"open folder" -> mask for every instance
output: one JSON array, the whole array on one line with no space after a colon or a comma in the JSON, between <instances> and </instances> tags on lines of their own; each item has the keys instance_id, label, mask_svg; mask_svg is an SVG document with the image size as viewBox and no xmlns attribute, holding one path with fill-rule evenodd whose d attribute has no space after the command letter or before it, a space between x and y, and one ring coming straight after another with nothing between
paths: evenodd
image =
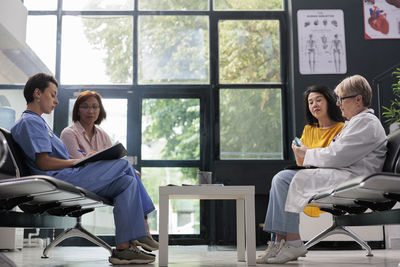
<instances>
[{"instance_id":1,"label":"open folder","mask_svg":"<svg viewBox=\"0 0 400 267\"><path fill-rule=\"evenodd\" d=\"M97 152L89 156L85 157L74 163L74 167L78 167L86 163L91 162L102 160L110 160L122 158L128 154L127 151L124 146L120 143L116 143L110 147L103 150Z\"/></svg>"}]
</instances>

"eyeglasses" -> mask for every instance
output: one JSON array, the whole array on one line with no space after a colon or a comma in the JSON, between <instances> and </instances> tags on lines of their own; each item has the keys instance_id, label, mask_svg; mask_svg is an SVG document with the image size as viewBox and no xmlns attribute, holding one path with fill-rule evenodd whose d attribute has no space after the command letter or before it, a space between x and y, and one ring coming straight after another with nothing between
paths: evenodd
<instances>
[{"instance_id":1,"label":"eyeglasses","mask_svg":"<svg viewBox=\"0 0 400 267\"><path fill-rule=\"evenodd\" d=\"M355 95L348 96L342 97L336 96L337 103L338 101L341 105L342 104L344 99L351 98L353 98L359 95L357 94Z\"/></svg>"},{"instance_id":2,"label":"eyeglasses","mask_svg":"<svg viewBox=\"0 0 400 267\"><path fill-rule=\"evenodd\" d=\"M89 111L90 109L94 111L97 111L100 107L95 105L90 107L91 106L83 105L79 107L81 109L85 111Z\"/></svg>"}]
</instances>

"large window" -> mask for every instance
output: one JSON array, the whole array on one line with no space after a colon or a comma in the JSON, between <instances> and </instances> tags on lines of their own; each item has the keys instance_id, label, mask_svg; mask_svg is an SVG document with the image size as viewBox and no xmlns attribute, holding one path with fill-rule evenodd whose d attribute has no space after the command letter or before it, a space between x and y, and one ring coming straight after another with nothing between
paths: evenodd
<instances>
[{"instance_id":1,"label":"large window","mask_svg":"<svg viewBox=\"0 0 400 267\"><path fill-rule=\"evenodd\" d=\"M283 1L281 0L249 0L245 1L231 0L213 0L214 4L215 10L231 10L235 11L244 10L248 11L271 10L276 10L283 9Z\"/></svg>"},{"instance_id":2,"label":"large window","mask_svg":"<svg viewBox=\"0 0 400 267\"><path fill-rule=\"evenodd\" d=\"M141 16L139 19L139 83L163 83L186 84L209 83L209 71L208 66L209 58L208 53L209 33L208 17L204 16Z\"/></svg>"},{"instance_id":3,"label":"large window","mask_svg":"<svg viewBox=\"0 0 400 267\"><path fill-rule=\"evenodd\" d=\"M27 43L35 52L46 65L51 72L55 73L56 55L56 46L57 22L57 17L53 15L48 16L29 16L27 23L27 35L26 39ZM38 35L37 29L41 29L40 35Z\"/></svg>"},{"instance_id":4,"label":"large window","mask_svg":"<svg viewBox=\"0 0 400 267\"><path fill-rule=\"evenodd\" d=\"M282 126L281 105L281 92L277 89L222 89L220 92L220 152L221 159L283 159L282 142Z\"/></svg>"},{"instance_id":5,"label":"large window","mask_svg":"<svg viewBox=\"0 0 400 267\"><path fill-rule=\"evenodd\" d=\"M133 28L132 17L100 16L64 16L62 34L63 43L61 57L61 82L65 84L121 84L132 83L133 62L132 37Z\"/></svg>"},{"instance_id":6,"label":"large window","mask_svg":"<svg viewBox=\"0 0 400 267\"><path fill-rule=\"evenodd\" d=\"M198 0L194 1L180 0L175 1L161 0L139 0L139 9L142 10L165 11L171 11L176 10L181 11L208 10L209 6L207 0Z\"/></svg>"},{"instance_id":7,"label":"large window","mask_svg":"<svg viewBox=\"0 0 400 267\"><path fill-rule=\"evenodd\" d=\"M242 84L247 83L259 83L278 82L281 80L280 65L280 57L279 20L222 20L219 24L219 63L220 83L227 84L231 84L238 83Z\"/></svg>"},{"instance_id":8,"label":"large window","mask_svg":"<svg viewBox=\"0 0 400 267\"><path fill-rule=\"evenodd\" d=\"M289 143L286 122L286 68L288 51L283 43L286 39L286 16L284 0L251 0L247 1L227 0L83 0L79 1L59 0L23 0L29 11L27 33L27 42L60 82L59 93L60 102L53 116L46 118L58 134L72 122L65 113L70 113L76 95L83 90L97 90L102 95L108 118L100 125L115 141L119 141L125 145L135 167L142 172L143 184L158 207L158 186L170 184L197 184L196 174L198 170L213 171L219 163L237 167L241 164L263 161L267 169L269 161L287 159L285 144ZM181 200L170 204L171 233L202 237L207 236L211 219L201 202ZM111 211L106 209L86 216L85 223L99 234L110 234L114 231ZM11 120L15 120L23 110L22 86L17 86L0 75L0 82L12 84L11 88L0 84L0 96L5 95L15 112ZM152 233L158 233L158 211L149 214L149 222ZM233 184L244 183L238 175L229 178ZM0 107L7 105L0 101Z\"/></svg>"},{"instance_id":9,"label":"large window","mask_svg":"<svg viewBox=\"0 0 400 267\"><path fill-rule=\"evenodd\" d=\"M142 159L147 160L153 159L158 160L162 159L167 160L200 160L200 104L198 99L145 99L142 105L143 109L142 116Z\"/></svg>"}]
</instances>

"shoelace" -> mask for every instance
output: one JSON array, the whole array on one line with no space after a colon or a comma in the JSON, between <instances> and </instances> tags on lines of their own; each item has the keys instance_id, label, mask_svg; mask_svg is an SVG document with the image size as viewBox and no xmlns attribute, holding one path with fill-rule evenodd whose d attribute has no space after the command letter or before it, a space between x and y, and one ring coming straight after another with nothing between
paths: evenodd
<instances>
[{"instance_id":1,"label":"shoelace","mask_svg":"<svg viewBox=\"0 0 400 267\"><path fill-rule=\"evenodd\" d=\"M268 244L267 248L265 249L265 253L269 252L275 245L275 242L271 241L269 241Z\"/></svg>"},{"instance_id":2,"label":"shoelace","mask_svg":"<svg viewBox=\"0 0 400 267\"><path fill-rule=\"evenodd\" d=\"M278 247L276 253L276 257L278 255L281 250L286 244L284 243L286 243L285 240L281 240Z\"/></svg>"},{"instance_id":3,"label":"shoelace","mask_svg":"<svg viewBox=\"0 0 400 267\"><path fill-rule=\"evenodd\" d=\"M262 254L258 255L258 258L260 258L267 254L268 253L270 253L268 252L274 248L272 247L276 245L275 244L273 241L269 241L267 244L267 247Z\"/></svg>"},{"instance_id":4,"label":"shoelace","mask_svg":"<svg viewBox=\"0 0 400 267\"><path fill-rule=\"evenodd\" d=\"M142 251L136 247L135 246L131 246L130 245L129 250L133 251L138 254L142 254Z\"/></svg>"}]
</instances>

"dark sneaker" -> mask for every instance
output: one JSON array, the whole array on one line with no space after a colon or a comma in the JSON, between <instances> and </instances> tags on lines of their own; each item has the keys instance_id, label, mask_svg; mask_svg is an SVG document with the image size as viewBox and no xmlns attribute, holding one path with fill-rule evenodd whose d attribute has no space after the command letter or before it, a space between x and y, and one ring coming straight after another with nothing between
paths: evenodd
<instances>
[{"instance_id":1,"label":"dark sneaker","mask_svg":"<svg viewBox=\"0 0 400 267\"><path fill-rule=\"evenodd\" d=\"M113 249L112 254L109 258L109 262L116 265L125 264L144 264L151 263L155 261L155 256L152 256L147 253L146 254L142 252L142 251L135 247L131 247L128 249L121 250Z\"/></svg>"},{"instance_id":2,"label":"dark sneaker","mask_svg":"<svg viewBox=\"0 0 400 267\"><path fill-rule=\"evenodd\" d=\"M142 253L149 256L154 257L156 257L156 255L152 253L146 252L145 250L141 250Z\"/></svg>"},{"instance_id":3,"label":"dark sneaker","mask_svg":"<svg viewBox=\"0 0 400 267\"><path fill-rule=\"evenodd\" d=\"M159 249L159 243L153 239L150 233L147 233L147 236L144 237L134 241L134 244L137 246L141 246L144 250L149 251L154 251Z\"/></svg>"}]
</instances>

